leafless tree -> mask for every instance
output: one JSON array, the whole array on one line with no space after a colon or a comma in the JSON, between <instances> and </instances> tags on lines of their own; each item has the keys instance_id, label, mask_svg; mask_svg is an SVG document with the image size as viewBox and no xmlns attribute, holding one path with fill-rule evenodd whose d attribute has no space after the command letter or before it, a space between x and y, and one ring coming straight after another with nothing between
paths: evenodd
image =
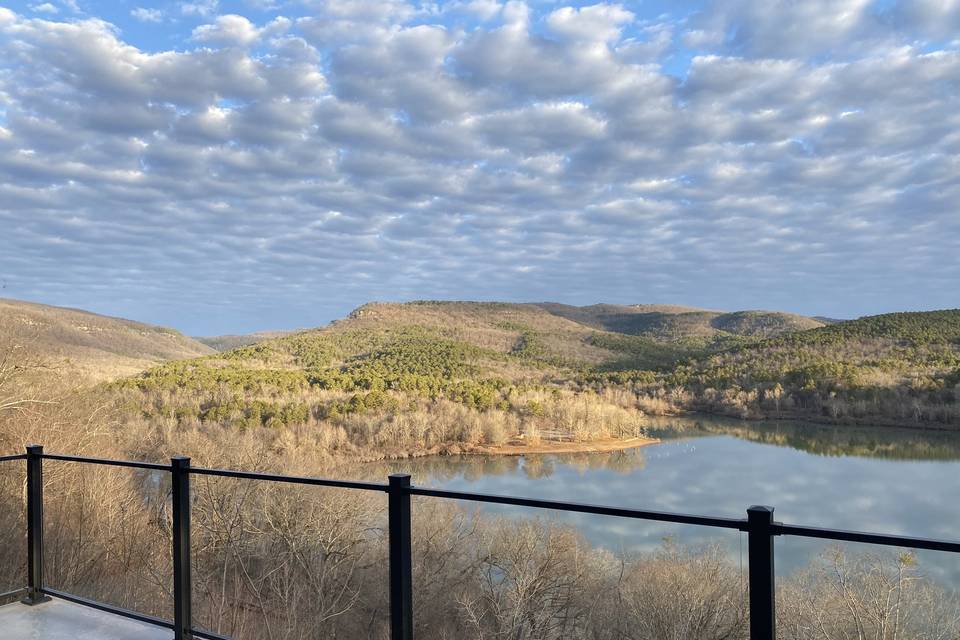
<instances>
[{"instance_id":1,"label":"leafless tree","mask_svg":"<svg viewBox=\"0 0 960 640\"><path fill-rule=\"evenodd\" d=\"M778 595L779 617L778 626L782 637L793 640L952 640L960 636L960 601L920 573L914 556L908 553L884 555L878 554L847 555L838 547L827 552L815 567L787 583Z\"/></svg>"}]
</instances>

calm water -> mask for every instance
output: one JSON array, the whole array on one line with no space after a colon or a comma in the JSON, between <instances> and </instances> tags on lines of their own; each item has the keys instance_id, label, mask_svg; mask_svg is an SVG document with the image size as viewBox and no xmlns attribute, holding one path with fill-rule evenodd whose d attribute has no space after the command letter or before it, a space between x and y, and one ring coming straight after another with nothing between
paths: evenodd
<instances>
[{"instance_id":1,"label":"calm water","mask_svg":"<svg viewBox=\"0 0 960 640\"><path fill-rule=\"evenodd\" d=\"M960 539L960 435L884 428L829 427L791 423L747 423L717 419L696 420L665 420L652 431L663 442L634 450L601 454L534 455L519 457L438 457L392 463L391 470L412 473L414 483L430 487L742 518L749 504L774 505L777 519L789 523L951 539ZM721 543L738 560L747 542L738 532L487 505L483 510L518 517L538 517L577 526L590 541L617 550L651 550L668 538L684 544ZM777 538L778 571L789 572L807 563L825 549L822 542L787 538ZM920 553L921 567L929 574L960 588L960 554ZM861 545L846 545L850 550L879 550Z\"/></svg>"}]
</instances>

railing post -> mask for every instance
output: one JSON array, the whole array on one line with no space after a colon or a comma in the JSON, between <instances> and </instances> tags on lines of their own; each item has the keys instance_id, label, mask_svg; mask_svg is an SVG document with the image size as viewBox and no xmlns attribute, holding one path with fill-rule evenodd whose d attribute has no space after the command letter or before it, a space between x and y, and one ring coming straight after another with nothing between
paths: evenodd
<instances>
[{"instance_id":1,"label":"railing post","mask_svg":"<svg viewBox=\"0 0 960 640\"><path fill-rule=\"evenodd\" d=\"M174 618L174 640L190 640L192 636L192 620L191 603L192 597L190 547L190 457L171 457L172 520L173 568Z\"/></svg>"},{"instance_id":2,"label":"railing post","mask_svg":"<svg viewBox=\"0 0 960 640\"><path fill-rule=\"evenodd\" d=\"M43 486L42 463L43 445L30 445L26 447L27 459L27 550L28 594L20 601L28 605L34 605L49 601L50 597L43 594Z\"/></svg>"},{"instance_id":3,"label":"railing post","mask_svg":"<svg viewBox=\"0 0 960 640\"><path fill-rule=\"evenodd\" d=\"M750 623L750 640L776 640L774 543L772 527L774 508L764 506L752 506L747 510L748 520L749 605Z\"/></svg>"},{"instance_id":4,"label":"railing post","mask_svg":"<svg viewBox=\"0 0 960 640\"><path fill-rule=\"evenodd\" d=\"M409 474L391 474L389 478L389 554L391 629L391 640L412 640L413 636L411 525L411 499L408 490L411 483Z\"/></svg>"}]
</instances>

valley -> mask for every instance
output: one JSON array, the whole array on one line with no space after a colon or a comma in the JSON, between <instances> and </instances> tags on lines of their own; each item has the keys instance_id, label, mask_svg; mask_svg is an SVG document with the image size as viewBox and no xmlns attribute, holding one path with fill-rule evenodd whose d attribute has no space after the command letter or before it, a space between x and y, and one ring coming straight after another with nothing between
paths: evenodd
<instances>
[{"instance_id":1,"label":"valley","mask_svg":"<svg viewBox=\"0 0 960 640\"><path fill-rule=\"evenodd\" d=\"M364 304L346 318L317 329L199 342L170 330L71 311L44 309L40 320L8 305L0 322L0 451L15 452L32 442L72 455L161 462L187 454L197 466L383 482L386 473L407 472L421 486L740 517L748 504L769 503L789 522L948 537L957 519L942 508L956 491L960 315L957 311L891 314L838 323L771 312L722 313L674 307L441 302ZM414 519L417 597L431 606L416 610L418 631L426 637L462 637L473 629L537 627L540 619L572 619L598 637L620 637L656 616L683 638L687 610L706 610L723 637L742 637L747 619L739 538L684 528L417 500ZM293 638L304 629L320 629L333 638L384 632L385 502L328 488L286 487L200 476L194 486L195 616L201 626L238 637L262 638L264 624ZM165 486L126 469L52 462L44 466L49 581L67 590L156 616L168 616L169 532ZM937 628L954 605L960 569L933 554L890 554L812 543L781 546L779 564L784 638L807 639L792 633L816 609L837 617L874 612L877 592L904 594L890 615L908 612L914 629ZM22 538L21 469L9 463L0 468L0 539ZM534 577L544 586L529 598L506 602L496 617L473 620L482 598L507 598ZM3 545L1 581L21 584L17 545ZM857 585L840 599L835 588L846 580ZM312 590L287 590L291 584L316 584ZM492 571L504 576L502 584L486 581ZM667 589L679 589L677 598L660 598Z\"/></svg>"},{"instance_id":2,"label":"valley","mask_svg":"<svg viewBox=\"0 0 960 640\"><path fill-rule=\"evenodd\" d=\"M596 305L581 308L553 303L419 302L364 304L345 318L316 329L193 340L173 330L71 310L4 301L0 321L8 362L35 363L20 369L47 381L97 407L131 431L257 431L267 440L282 439L285 431L304 433L323 456L371 459L474 451L552 450L643 437L652 417L704 413L747 419L801 420L846 425L862 424L948 430L960 426L960 311L897 313L845 321L829 321L776 312L750 311L727 313L664 305Z\"/></svg>"}]
</instances>

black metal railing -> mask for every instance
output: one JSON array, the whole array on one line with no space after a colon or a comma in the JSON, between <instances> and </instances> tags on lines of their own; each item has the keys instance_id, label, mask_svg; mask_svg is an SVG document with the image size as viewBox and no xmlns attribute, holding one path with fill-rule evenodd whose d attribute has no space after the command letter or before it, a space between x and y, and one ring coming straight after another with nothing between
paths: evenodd
<instances>
[{"instance_id":1,"label":"black metal railing","mask_svg":"<svg viewBox=\"0 0 960 640\"><path fill-rule=\"evenodd\" d=\"M736 530L748 534L748 567L750 640L774 640L776 635L774 541L775 536L790 536L948 552L960 553L960 542L782 524L773 520L774 508L765 506L753 506L747 509L747 518L739 519L631 509L588 504L412 487L408 474L390 474L387 484L193 467L187 457L173 457L169 465L62 455L45 454L41 445L30 445L24 454L0 456L0 462L25 460L27 479L27 587L0 595L0 599L23 593L22 603L33 605L49 600L51 596L173 630L175 639L205 638L211 640L230 640L224 636L193 627L191 611L190 534L190 475L203 475L262 481L383 492L388 498L390 628L392 640L413 640L413 608L411 496L417 496L487 503ZM162 619L80 597L45 586L43 579L43 459L161 471L171 473L174 621Z\"/></svg>"}]
</instances>

